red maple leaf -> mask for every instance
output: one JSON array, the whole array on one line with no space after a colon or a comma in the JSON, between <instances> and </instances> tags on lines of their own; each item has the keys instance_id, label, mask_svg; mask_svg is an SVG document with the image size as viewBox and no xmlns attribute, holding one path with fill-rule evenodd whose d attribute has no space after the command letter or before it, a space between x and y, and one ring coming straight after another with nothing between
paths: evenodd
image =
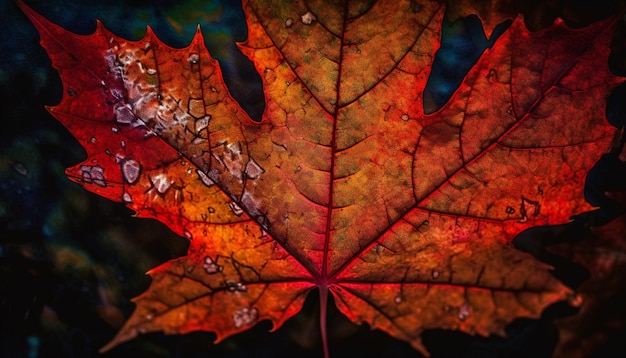
<instances>
[{"instance_id":1,"label":"red maple leaf","mask_svg":"<svg viewBox=\"0 0 626 358\"><path fill-rule=\"evenodd\" d=\"M609 43L618 18L601 21L580 30L567 29L559 20L550 28L530 34L519 17L481 58L446 105L434 114L424 114L422 96L439 42L444 6L434 1L380 1L370 5L341 3L307 7L304 3L243 1L250 37L239 47L254 63L263 80L267 108L260 123L252 121L228 93L218 65L205 48L200 30L186 49L174 49L162 44L150 30L141 41L127 41L112 34L99 23L95 34L80 37L53 24L22 4L63 80L65 93L61 103L49 109L87 150L88 159L66 171L69 177L94 193L125 204L141 217L157 218L177 234L191 239L188 255L150 270L153 282L148 291L135 299L137 309L106 349L146 332L184 333L199 330L215 332L218 341L269 319L276 329L300 310L307 294L317 288L320 296L323 337L329 291L339 310L352 321L380 329L426 353L420 337L424 329L443 328L484 335L503 334L507 324L519 317L537 317L546 306L569 297L572 292L549 273L549 266L512 247L511 242L520 232L538 225L566 223L572 215L592 209L581 194L586 173L609 147L617 132L602 115L609 92L622 81L608 71Z\"/></svg>"}]
</instances>

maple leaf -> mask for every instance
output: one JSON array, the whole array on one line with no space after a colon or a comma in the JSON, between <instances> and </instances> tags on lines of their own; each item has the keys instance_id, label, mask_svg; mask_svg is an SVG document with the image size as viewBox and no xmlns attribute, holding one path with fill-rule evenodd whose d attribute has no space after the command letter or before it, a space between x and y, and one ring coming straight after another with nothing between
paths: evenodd
<instances>
[{"instance_id":1,"label":"maple leaf","mask_svg":"<svg viewBox=\"0 0 626 358\"><path fill-rule=\"evenodd\" d=\"M306 296L317 287L321 304L320 316L326 357L325 320L329 291L339 310L352 321L380 329L427 354L420 337L424 329L443 328L483 335L503 334L507 324L519 317L538 317L546 306L571 296L572 291L549 273L550 267L510 245L519 233L535 226L567 222L572 215L592 209L581 194L586 173L611 144L616 131L602 114L609 92L622 81L608 70L609 43L618 17L598 22L578 31L566 28L559 20L550 28L530 34L519 17L477 63L446 105L434 114L424 114L422 96L438 46L444 6L432 1L388 1L306 5L302 2L243 1L250 36L240 47L262 76L267 108L260 123L252 121L229 94L216 61L210 57L199 29L188 48L173 49L160 42L149 28L143 40L129 41L113 35L99 23L94 35L78 36L54 25L21 3L22 9L33 22L66 90L61 103L48 109L84 146L89 158L66 171L69 177L90 191L126 205L142 217L158 219L177 234L191 239L188 255L151 269L151 288L135 299L137 309L105 350L145 332L184 333L197 330L214 331L218 341L249 328L261 320L270 320L275 330L300 310Z\"/></svg>"}]
</instances>

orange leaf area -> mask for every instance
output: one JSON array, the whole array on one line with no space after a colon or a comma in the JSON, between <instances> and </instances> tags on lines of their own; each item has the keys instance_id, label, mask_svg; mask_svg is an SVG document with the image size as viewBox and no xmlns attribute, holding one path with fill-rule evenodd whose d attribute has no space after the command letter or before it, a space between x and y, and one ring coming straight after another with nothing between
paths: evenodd
<instances>
[{"instance_id":1,"label":"orange leaf area","mask_svg":"<svg viewBox=\"0 0 626 358\"><path fill-rule=\"evenodd\" d=\"M206 50L200 30L187 48L173 49L160 42L149 28L145 38L135 42L116 37L100 24L92 35L77 36L51 23L21 3L22 8L40 32L42 41L63 81L65 93L60 104L48 109L85 147L89 158L67 171L68 176L88 190L128 206L140 216L157 219L191 242L188 255L150 270L153 281L148 291L135 299L137 310L105 350L145 332L183 333L198 330L215 331L218 341L268 319L276 329L299 311L308 293L318 287L324 305L329 291L341 312L354 322L367 324L408 342L427 355L420 337L424 329L445 328L481 335L502 334L508 324L519 317L538 317L546 306L570 297L571 290L550 274L550 267L510 245L519 233L534 226L566 223L571 216L592 209L583 197L583 183L590 168L608 150L617 133L603 115L607 96L622 81L608 70L609 45L618 17L600 21L580 30L571 30L561 23L531 34L519 18L482 56L444 107L432 114L424 114L422 96L440 40L444 6L434 1L295 2L249 0L243 2L250 36L239 48L254 64L263 81L266 109L261 122L253 122L229 93L217 63Z\"/></svg>"}]
</instances>

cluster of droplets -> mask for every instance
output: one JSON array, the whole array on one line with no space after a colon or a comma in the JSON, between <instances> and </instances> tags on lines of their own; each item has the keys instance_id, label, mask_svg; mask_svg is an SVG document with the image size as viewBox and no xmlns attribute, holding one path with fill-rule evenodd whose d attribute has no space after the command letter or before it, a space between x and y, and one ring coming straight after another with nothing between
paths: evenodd
<instances>
[{"instance_id":1,"label":"cluster of droplets","mask_svg":"<svg viewBox=\"0 0 626 358\"><path fill-rule=\"evenodd\" d=\"M258 316L258 310L255 308L249 308L245 307L237 310L233 314L233 322L236 329L240 328L246 325L249 325L256 321Z\"/></svg>"},{"instance_id":2,"label":"cluster of droplets","mask_svg":"<svg viewBox=\"0 0 626 358\"><path fill-rule=\"evenodd\" d=\"M470 306L468 302L465 302L458 308L458 312L457 316L459 320L463 321L469 317L470 313Z\"/></svg>"},{"instance_id":3,"label":"cluster of droplets","mask_svg":"<svg viewBox=\"0 0 626 358\"><path fill-rule=\"evenodd\" d=\"M213 274L218 273L223 271L223 267L214 262L212 258L208 256L206 256L204 260L203 267L207 274Z\"/></svg>"},{"instance_id":4,"label":"cluster of droplets","mask_svg":"<svg viewBox=\"0 0 626 358\"><path fill-rule=\"evenodd\" d=\"M247 291L247 287L242 283L240 282L236 282L228 281L226 284L227 288L229 292L245 292Z\"/></svg>"},{"instance_id":5,"label":"cluster of droplets","mask_svg":"<svg viewBox=\"0 0 626 358\"><path fill-rule=\"evenodd\" d=\"M105 181L104 174L104 170L101 166L97 165L91 166L86 165L82 165L80 168L83 182L88 183L92 183L102 187L106 187L107 185Z\"/></svg>"}]
</instances>

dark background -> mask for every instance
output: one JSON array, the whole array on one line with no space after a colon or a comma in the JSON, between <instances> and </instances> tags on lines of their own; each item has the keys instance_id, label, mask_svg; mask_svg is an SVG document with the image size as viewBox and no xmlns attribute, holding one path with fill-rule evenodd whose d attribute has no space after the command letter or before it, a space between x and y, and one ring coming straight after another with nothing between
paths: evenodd
<instances>
[{"instance_id":1,"label":"dark background","mask_svg":"<svg viewBox=\"0 0 626 358\"><path fill-rule=\"evenodd\" d=\"M116 332L134 307L130 300L148 288L150 280L144 273L160 263L186 254L187 241L170 233L167 228L155 221L131 218L132 213L122 205L94 196L66 179L63 169L85 159L85 152L67 131L45 111L44 106L59 103L62 93L61 84L44 51L38 44L38 34L11 0L0 0L0 100L2 124L0 131L0 357L117 357L121 356L154 357L321 357L318 322L319 304L316 293L309 295L303 311L274 333L269 333L270 324L264 321L248 331L214 346L214 334L201 332L180 336L144 335L101 356L98 351ZM172 1L168 0L100 1L32 0L27 3L49 19L76 33L87 34L93 32L97 18L117 35L131 39L142 38L148 23L164 43L177 47L186 46L200 22L210 53L220 61L231 93L254 118L259 119L264 107L260 80L251 64L237 50L233 42L245 40L246 29L240 5L235 1L201 0ZM423 333L424 343L435 357L550 357L559 334L552 318L574 312L556 307L537 320L516 320L507 330L508 337L473 337L457 332L433 330ZM470 17L454 23L444 22L443 40L426 93L428 110L433 111L446 101L483 50L494 42L485 39L478 18ZM389 357L419 357L418 353L407 344L364 326L356 326L340 315L331 303L329 318L330 351L332 356ZM567 9L556 1L542 12L531 6L532 1L524 3L528 18L551 22L555 15L565 16L573 26L581 26L594 19L608 16L618 8L614 1L572 1ZM619 163L610 157L594 175L594 187L588 191L603 193L608 188L626 186ZM619 88L611 99L610 118L616 126L623 127L624 88ZM623 332L616 331L596 356L609 356L616 348L626 352ZM620 211L606 204L599 220L608 220L618 215ZM612 61L616 73L623 75L623 61L613 56ZM495 29L494 38L506 30L507 22ZM623 44L624 35L615 42Z\"/></svg>"}]
</instances>

